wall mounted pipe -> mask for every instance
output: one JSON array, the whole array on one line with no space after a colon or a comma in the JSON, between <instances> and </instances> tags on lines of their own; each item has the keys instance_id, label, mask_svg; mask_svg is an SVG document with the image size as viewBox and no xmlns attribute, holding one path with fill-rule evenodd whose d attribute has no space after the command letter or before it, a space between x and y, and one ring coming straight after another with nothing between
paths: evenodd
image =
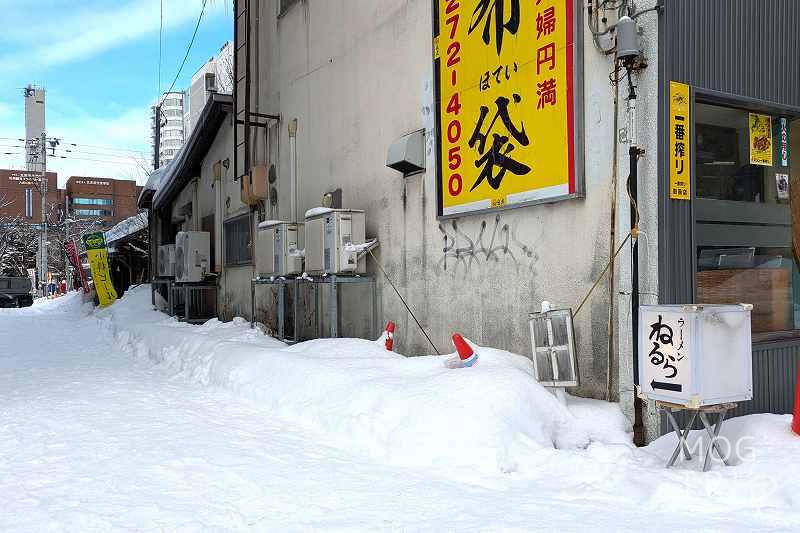
<instances>
[{"instance_id":1,"label":"wall mounted pipe","mask_svg":"<svg viewBox=\"0 0 800 533\"><path fill-rule=\"evenodd\" d=\"M297 156L296 137L298 122L296 118L288 122L290 161L290 220L295 223L298 222L297 213L297 195L298 187L297 164Z\"/></svg>"}]
</instances>

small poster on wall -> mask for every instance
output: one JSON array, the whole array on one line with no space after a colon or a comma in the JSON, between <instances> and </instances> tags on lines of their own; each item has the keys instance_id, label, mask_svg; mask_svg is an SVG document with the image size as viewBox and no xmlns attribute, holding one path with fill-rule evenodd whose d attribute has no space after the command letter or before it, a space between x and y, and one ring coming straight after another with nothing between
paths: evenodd
<instances>
[{"instance_id":1,"label":"small poster on wall","mask_svg":"<svg viewBox=\"0 0 800 533\"><path fill-rule=\"evenodd\" d=\"M772 166L773 159L772 150L772 118L768 115L749 113L749 134L750 156L750 164L765 166Z\"/></svg>"},{"instance_id":2,"label":"small poster on wall","mask_svg":"<svg viewBox=\"0 0 800 533\"><path fill-rule=\"evenodd\" d=\"M784 173L776 173L776 183L777 195L778 199L785 200L789 200L789 175Z\"/></svg>"}]
</instances>

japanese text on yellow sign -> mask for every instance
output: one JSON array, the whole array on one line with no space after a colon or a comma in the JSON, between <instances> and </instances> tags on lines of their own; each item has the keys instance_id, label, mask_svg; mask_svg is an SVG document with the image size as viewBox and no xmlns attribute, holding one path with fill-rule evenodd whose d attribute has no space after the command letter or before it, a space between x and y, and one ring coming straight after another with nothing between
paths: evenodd
<instances>
[{"instance_id":1,"label":"japanese text on yellow sign","mask_svg":"<svg viewBox=\"0 0 800 533\"><path fill-rule=\"evenodd\" d=\"M669 177L669 198L679 200L690 200L691 174L691 142L690 97L689 85L671 81L670 85L669 154L670 166Z\"/></svg>"},{"instance_id":2,"label":"japanese text on yellow sign","mask_svg":"<svg viewBox=\"0 0 800 533\"><path fill-rule=\"evenodd\" d=\"M85 234L83 238L90 266L95 289L101 306L105 306L115 302L117 295L112 283L108 262L108 255L103 232Z\"/></svg>"},{"instance_id":3,"label":"japanese text on yellow sign","mask_svg":"<svg viewBox=\"0 0 800 533\"><path fill-rule=\"evenodd\" d=\"M573 0L437 0L436 5L434 39L437 115L437 150L439 214L444 216L564 197L575 194L574 29Z\"/></svg>"},{"instance_id":4,"label":"japanese text on yellow sign","mask_svg":"<svg viewBox=\"0 0 800 533\"><path fill-rule=\"evenodd\" d=\"M750 156L750 163L754 165L771 166L773 161L772 148L772 117L765 115L749 113L749 134Z\"/></svg>"}]
</instances>

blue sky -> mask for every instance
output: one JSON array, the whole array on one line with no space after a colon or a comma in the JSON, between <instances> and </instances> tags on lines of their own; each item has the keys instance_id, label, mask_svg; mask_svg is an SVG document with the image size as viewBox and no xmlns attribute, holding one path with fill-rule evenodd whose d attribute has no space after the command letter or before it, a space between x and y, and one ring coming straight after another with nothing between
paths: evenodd
<instances>
[{"instance_id":1,"label":"blue sky","mask_svg":"<svg viewBox=\"0 0 800 533\"><path fill-rule=\"evenodd\" d=\"M141 182L147 178L141 164L150 164L149 108L157 98L160 0L0 0L0 16L3 20L0 38L0 152L19 152L17 138L24 137L24 103L22 88L31 82L47 90L46 125L48 136L80 145L81 154L59 151L73 159L48 159L48 170L58 171L61 184L72 174L136 179ZM161 91L167 90L175 76L185 53L203 4L203 0L164 0L161 78ZM195 71L232 38L232 0L207 0L205 12L189 57L175 85L176 89L186 89ZM24 155L0 155L0 168L24 168ZM118 149L139 150L140 154Z\"/></svg>"}]
</instances>

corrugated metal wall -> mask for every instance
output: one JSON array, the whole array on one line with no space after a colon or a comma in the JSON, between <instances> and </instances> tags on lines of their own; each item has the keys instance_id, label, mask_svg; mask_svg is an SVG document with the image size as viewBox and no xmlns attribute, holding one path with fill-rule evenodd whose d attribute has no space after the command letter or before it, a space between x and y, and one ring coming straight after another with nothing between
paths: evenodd
<instances>
[{"instance_id":1,"label":"corrugated metal wall","mask_svg":"<svg viewBox=\"0 0 800 533\"><path fill-rule=\"evenodd\" d=\"M670 201L668 197L665 151L668 84L670 80L681 81L701 90L714 91L760 101L772 105L800 108L800 0L665 0L659 28L659 129L659 198L659 299L661 303L689 303L694 299L693 202ZM800 366L800 341L757 345L753 346L754 400L740 405L733 416L763 412L787 413L791 411L798 364Z\"/></svg>"},{"instance_id":2,"label":"corrugated metal wall","mask_svg":"<svg viewBox=\"0 0 800 533\"><path fill-rule=\"evenodd\" d=\"M800 3L796 0L666 0L664 16L669 26L668 42L671 79L688 83L694 86L787 105L800 106Z\"/></svg>"},{"instance_id":3,"label":"corrugated metal wall","mask_svg":"<svg viewBox=\"0 0 800 533\"><path fill-rule=\"evenodd\" d=\"M754 347L753 354L753 374L754 396L753 401L741 403L731 416L738 416L756 413L775 413L784 414L792 412L798 369L800 365L800 352L796 342L766 344Z\"/></svg>"}]
</instances>

